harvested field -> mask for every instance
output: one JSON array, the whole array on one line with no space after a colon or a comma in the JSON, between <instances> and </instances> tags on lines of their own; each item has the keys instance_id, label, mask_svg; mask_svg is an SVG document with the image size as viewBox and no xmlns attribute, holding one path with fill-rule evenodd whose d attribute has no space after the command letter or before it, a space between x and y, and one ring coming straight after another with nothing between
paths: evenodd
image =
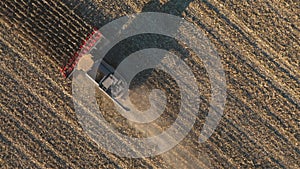
<instances>
[{"instance_id":1,"label":"harvested field","mask_svg":"<svg viewBox=\"0 0 300 169\"><path fill-rule=\"evenodd\" d=\"M0 81L1 143L0 168L204 168L300 168L300 40L300 5L298 1L285 2L276 0L272 2L261 0L255 1L187 0L140 0L115 1L85 0L29 0L5 0L0 2L1 6L0 31ZM198 82L201 102L199 116L191 132L180 144L168 152L155 157L139 159L123 158L109 152L96 144L83 130L79 123L74 108L72 97L71 79L63 79L59 71L79 48L85 38L95 27L99 28L113 20L125 15L148 11L169 13L180 16L199 27L214 45L220 57L226 74L227 92L227 100L223 117L214 134L204 143L199 143L198 138L209 107L210 87L208 76L202 62L183 45L170 38L146 35L138 36L127 39L112 49L106 57L112 65L117 65L126 56L133 52L146 47L160 47L177 54L190 66ZM132 102L142 111L149 106L147 95L151 89L158 88L168 92L167 101L168 107L160 118L148 125L129 122L115 110L112 102L101 93L97 92L99 106L106 120L121 133L138 137L153 136L165 130L177 118L179 93L171 77L162 72L154 71L138 75L131 87Z\"/></svg>"}]
</instances>

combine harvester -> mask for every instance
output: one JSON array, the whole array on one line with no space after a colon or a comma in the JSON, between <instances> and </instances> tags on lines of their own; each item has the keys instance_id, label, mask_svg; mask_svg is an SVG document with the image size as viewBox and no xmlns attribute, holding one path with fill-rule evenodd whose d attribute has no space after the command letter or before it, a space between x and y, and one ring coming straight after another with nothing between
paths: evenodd
<instances>
[{"instance_id":1,"label":"combine harvester","mask_svg":"<svg viewBox=\"0 0 300 169\"><path fill-rule=\"evenodd\" d=\"M111 100L121 107L124 111L129 111L130 109L126 107L115 99L121 98L124 94L124 88L127 84L125 80L121 74L115 71L115 69L104 60L101 61L101 63L96 63L91 59L100 51L101 47L99 43L100 41L105 39L99 30L94 29L92 33L88 36L80 47L80 48L69 61L60 71L65 78L71 78L76 68L80 69L84 71L86 76L98 86L100 90L106 94ZM97 71L91 71L96 69ZM92 66L96 65L97 67ZM94 73L96 72L96 76ZM95 79L92 77L96 77Z\"/></svg>"}]
</instances>

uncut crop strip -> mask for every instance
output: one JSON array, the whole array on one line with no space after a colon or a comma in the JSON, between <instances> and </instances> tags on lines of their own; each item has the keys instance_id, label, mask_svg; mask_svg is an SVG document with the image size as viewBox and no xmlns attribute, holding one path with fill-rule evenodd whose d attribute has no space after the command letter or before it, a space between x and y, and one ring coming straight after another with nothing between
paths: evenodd
<instances>
[{"instance_id":1,"label":"uncut crop strip","mask_svg":"<svg viewBox=\"0 0 300 169\"><path fill-rule=\"evenodd\" d=\"M32 42L34 44L43 44L45 51L51 51L50 53L53 57L57 64L64 65L69 58L78 50L79 44L83 41L86 36L92 29L81 20L73 14L65 7L60 3L56 3L41 1L32 2L34 8L32 8L30 12L27 11L28 7L30 9L29 4L23 1L16 2L9 2L5 4L5 11L2 12L7 16L3 18L7 21L12 23L10 25L19 25L24 35L29 33L29 37L34 38ZM14 16L7 15L13 13ZM44 9L43 12L39 10Z\"/></svg>"}]
</instances>

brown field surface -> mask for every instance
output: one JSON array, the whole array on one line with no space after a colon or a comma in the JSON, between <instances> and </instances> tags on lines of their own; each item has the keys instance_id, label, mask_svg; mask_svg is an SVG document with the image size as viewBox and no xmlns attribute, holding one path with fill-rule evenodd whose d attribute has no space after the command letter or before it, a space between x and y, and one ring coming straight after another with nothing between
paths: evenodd
<instances>
[{"instance_id":1,"label":"brown field surface","mask_svg":"<svg viewBox=\"0 0 300 169\"><path fill-rule=\"evenodd\" d=\"M129 0L125 1L117 0L2 0L0 11L0 96L0 146L0 168L291 168L300 169L300 17L300 1L259 0L255 1L224 0L159 0ZM120 157L109 152L96 144L84 131L80 125L74 109L72 97L72 81L61 76L59 70L79 48L81 43L94 27L100 27L122 16L146 11L164 12L180 16L197 26L210 40L215 47L220 57L226 74L227 98L224 114L214 134L205 143L199 143L198 139L209 107L210 87L208 76L202 62L190 51L181 44L165 37L143 35L127 39L110 51L107 57L112 65L117 65L122 58L139 49L150 46L149 41L160 47L175 53L189 65L198 82L199 92L201 102L198 116L194 127L185 139L173 149L156 157L135 159ZM105 119L121 133L137 137L146 137L155 135L163 131L173 123L177 116L180 97L176 85L170 76L160 71L153 71L138 75L131 86L131 100L141 110L147 109L149 105L147 97L151 89L157 88L167 91L167 107L161 117L149 124L138 124L128 121L116 111L112 102L99 91L97 93L98 103ZM118 144L123 138L118 138L111 143Z\"/></svg>"}]
</instances>

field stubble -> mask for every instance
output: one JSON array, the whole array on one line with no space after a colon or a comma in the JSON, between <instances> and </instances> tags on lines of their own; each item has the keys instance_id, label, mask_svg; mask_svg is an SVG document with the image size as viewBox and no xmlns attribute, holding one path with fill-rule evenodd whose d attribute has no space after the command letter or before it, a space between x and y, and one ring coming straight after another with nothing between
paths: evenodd
<instances>
[{"instance_id":1,"label":"field stubble","mask_svg":"<svg viewBox=\"0 0 300 169\"><path fill-rule=\"evenodd\" d=\"M250 2L230 1L225 3L221 1L192 1L182 15L185 19L199 26L216 47L225 69L228 88L228 97L223 119L212 137L206 143L198 144L198 136L206 114L210 96L208 78L202 64L193 54L182 49L176 43L170 42L165 47L170 50L178 50L180 56L190 55L185 60L194 72L201 94L200 114L193 129L182 143L169 152L153 158L137 159L121 158L98 147L82 130L77 120L72 101L71 82L62 78L58 70L78 48L81 42L94 26L99 27L120 16L141 11L148 5L148 1L85 1L74 0L76 3L66 0L61 2L51 1L35 1L30 3L21 0L17 2L1 2L0 70L1 110L1 145L4 151L1 152L1 166L12 168L30 166L36 168L42 167L83 168L99 167L106 168L131 168L135 167L148 168L170 168L177 166L194 168L201 167L230 168L254 167L277 168L299 168L299 138L300 87L299 56L300 51L299 38L299 14L299 6L296 2L288 4L279 1L274 4L263 1ZM99 106L106 119L122 133L143 137L156 134L172 123L176 117L179 97L171 79L167 75L156 72L145 80L143 85L132 89L132 102L136 98L145 101L142 108L147 105L147 99L139 96L140 91L147 91L154 87L166 90L170 93L168 98L169 104L162 117L149 126L135 124L128 122L112 108L112 103L99 94ZM147 44L134 45L138 38L131 40L133 49L120 46L118 50L128 53ZM163 9L178 14L177 8L171 9L167 7ZM109 55L121 55L116 50Z\"/></svg>"}]
</instances>

